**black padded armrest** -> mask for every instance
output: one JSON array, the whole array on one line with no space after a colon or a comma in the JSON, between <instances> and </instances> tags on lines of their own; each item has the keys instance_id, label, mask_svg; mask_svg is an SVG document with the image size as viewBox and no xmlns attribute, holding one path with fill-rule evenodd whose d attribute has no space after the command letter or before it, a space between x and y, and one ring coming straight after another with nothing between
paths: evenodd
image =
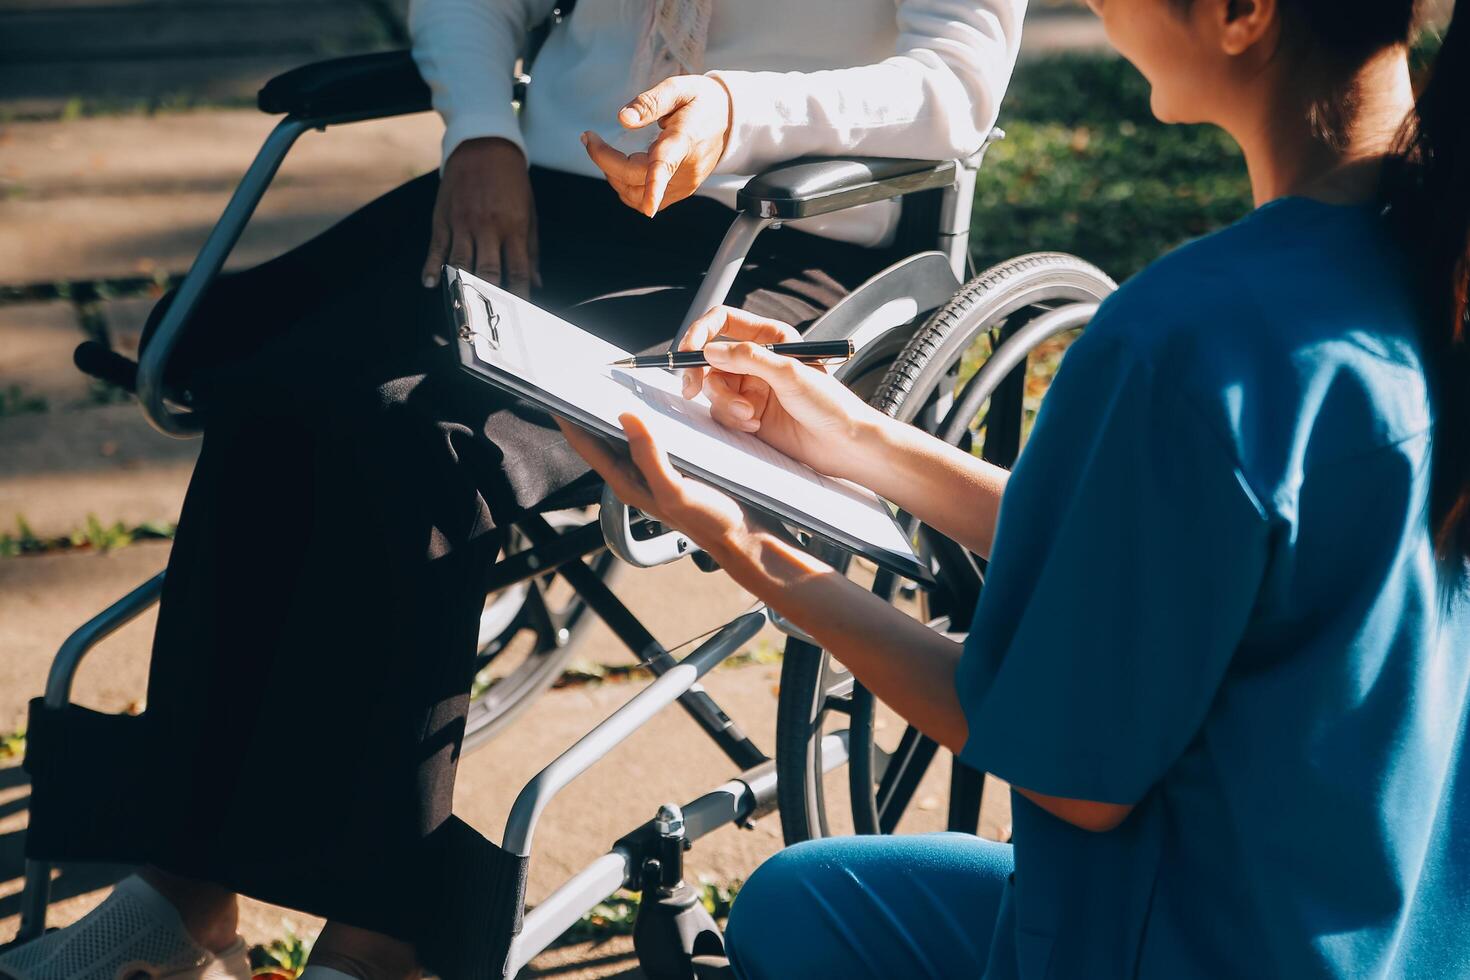
<instances>
[{"instance_id":1,"label":"black padded armrest","mask_svg":"<svg viewBox=\"0 0 1470 980\"><path fill-rule=\"evenodd\" d=\"M263 112L309 118L355 117L360 119L382 117L425 111L431 108L431 95L408 50L402 50L338 58L306 65L272 78L258 93L258 106Z\"/></svg>"},{"instance_id":2,"label":"black padded armrest","mask_svg":"<svg viewBox=\"0 0 1470 980\"><path fill-rule=\"evenodd\" d=\"M740 211L754 213L766 218L793 219L818 215L907 194L953 184L956 178L957 163L951 159L937 162L905 159L853 157L849 158L804 158L776 166L752 178L737 194L737 206Z\"/></svg>"},{"instance_id":3,"label":"black padded armrest","mask_svg":"<svg viewBox=\"0 0 1470 980\"><path fill-rule=\"evenodd\" d=\"M74 353L74 363L84 374L112 384L129 392L136 392L138 363L95 341L85 341L77 347Z\"/></svg>"}]
</instances>

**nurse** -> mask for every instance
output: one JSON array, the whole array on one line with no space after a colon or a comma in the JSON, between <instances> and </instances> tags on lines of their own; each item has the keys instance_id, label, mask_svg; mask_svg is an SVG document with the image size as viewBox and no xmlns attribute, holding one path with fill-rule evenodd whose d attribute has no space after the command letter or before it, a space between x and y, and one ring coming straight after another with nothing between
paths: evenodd
<instances>
[{"instance_id":1,"label":"nurse","mask_svg":"<svg viewBox=\"0 0 1470 980\"><path fill-rule=\"evenodd\" d=\"M626 501L688 532L740 583L812 634L884 701L972 765L1013 785L1014 847L957 835L824 840L787 849L756 872L736 902L728 930L734 968L743 977L1455 977L1470 969L1470 363L1465 306L1470 279L1470 15L1460 10L1416 105L1406 54L1416 7L1412 0L1092 0L1114 43L1149 79L1160 120L1219 124L1243 146L1258 208L1237 224L1166 256L1116 292L1065 359L1021 462L1011 475L873 412L830 377L751 344L790 338L789 327L732 310L711 311L691 335L714 367L699 379L721 419L831 474L865 484L990 561L986 590L963 649L757 527L728 497L675 473L636 417L627 416L628 457L573 429L567 434Z\"/></svg>"}]
</instances>

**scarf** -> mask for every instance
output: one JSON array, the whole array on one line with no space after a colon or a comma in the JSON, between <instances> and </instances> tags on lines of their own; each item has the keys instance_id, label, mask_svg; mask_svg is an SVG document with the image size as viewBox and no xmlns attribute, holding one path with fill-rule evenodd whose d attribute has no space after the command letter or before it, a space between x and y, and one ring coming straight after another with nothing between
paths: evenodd
<instances>
[{"instance_id":1,"label":"scarf","mask_svg":"<svg viewBox=\"0 0 1470 980\"><path fill-rule=\"evenodd\" d=\"M633 78L637 92L645 91L668 77L679 74L702 73L705 49L714 0L647 0L648 18L633 65Z\"/></svg>"}]
</instances>

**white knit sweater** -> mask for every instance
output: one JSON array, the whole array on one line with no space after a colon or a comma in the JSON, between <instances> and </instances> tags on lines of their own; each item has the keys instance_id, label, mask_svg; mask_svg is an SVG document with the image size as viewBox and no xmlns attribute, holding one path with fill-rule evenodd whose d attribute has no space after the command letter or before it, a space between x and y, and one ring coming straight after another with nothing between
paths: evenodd
<instances>
[{"instance_id":1,"label":"white knit sweater","mask_svg":"<svg viewBox=\"0 0 1470 980\"><path fill-rule=\"evenodd\" d=\"M1017 55L1026 0L715 0L704 63L732 92L733 124L726 153L700 192L732 205L735 191L751 173L796 156L844 154L940 159L964 155L978 148L993 124ZM644 0L580 0L573 15L555 29L537 58L527 108L519 120L510 105L511 74L528 28L548 16L555 0L413 0L410 11L414 56L445 122L444 158L465 139L497 135L520 145L534 165L599 177L578 137L589 128L626 151L644 148L658 130L624 135L615 113L638 92L630 70L646 18ZM887 203L800 223L808 231L871 246L891 238L898 207Z\"/></svg>"}]
</instances>

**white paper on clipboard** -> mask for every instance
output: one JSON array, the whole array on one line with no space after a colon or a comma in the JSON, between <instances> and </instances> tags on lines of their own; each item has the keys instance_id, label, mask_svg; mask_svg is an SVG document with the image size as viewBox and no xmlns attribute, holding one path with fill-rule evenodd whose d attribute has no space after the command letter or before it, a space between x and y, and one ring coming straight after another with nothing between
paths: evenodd
<instances>
[{"instance_id":1,"label":"white paper on clipboard","mask_svg":"<svg viewBox=\"0 0 1470 980\"><path fill-rule=\"evenodd\" d=\"M604 434L622 437L618 416L631 411L644 419L658 444L681 471L707 481L781 519L871 558L901 574L925 579L928 576L887 504L866 488L822 475L749 434L728 429L712 419L706 397L684 399L679 376L666 370L626 370L610 366L628 352L466 272L455 269L446 278L460 339L460 361L467 370Z\"/></svg>"}]
</instances>

